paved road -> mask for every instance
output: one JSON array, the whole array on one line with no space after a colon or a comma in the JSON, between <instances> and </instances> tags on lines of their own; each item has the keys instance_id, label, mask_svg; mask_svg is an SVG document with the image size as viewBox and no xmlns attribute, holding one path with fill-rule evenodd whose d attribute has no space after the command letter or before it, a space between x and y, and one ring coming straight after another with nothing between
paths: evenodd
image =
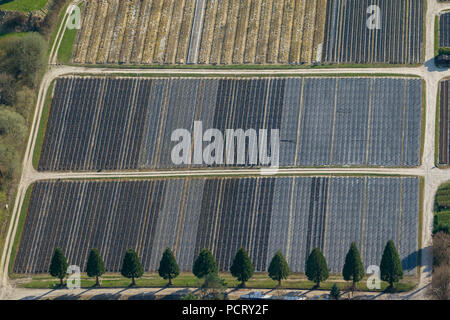
<instances>
[{"instance_id":1,"label":"paved road","mask_svg":"<svg viewBox=\"0 0 450 320\"><path fill-rule=\"evenodd\" d=\"M116 300L141 299L162 299L176 296L180 297L190 292L194 293L198 291L198 288L177 288L173 287L169 288L96 288L68 290L68 289L57 290L49 289L35 289L9 288L3 298L11 300L41 300L64 299L88 300L95 299L112 299ZM234 300L238 299L243 295L252 292L261 292L267 295L274 296L280 296L294 293L308 298L312 298L318 296L329 293L329 291L311 290L290 290L262 289L258 290L244 289L236 289L232 288L227 290L229 299ZM397 294L391 294L367 292L356 292L351 298L364 296L366 299L389 300L403 300L410 299L411 293ZM344 298L348 298L350 293L342 293Z\"/></svg>"},{"instance_id":2,"label":"paved road","mask_svg":"<svg viewBox=\"0 0 450 320\"><path fill-rule=\"evenodd\" d=\"M52 80L59 76L67 75L88 74L96 75L115 74L121 75L134 74L154 74L179 76L188 75L211 75L234 76L245 75L249 76L298 75L333 74L357 74L379 75L388 74L409 75L421 77L424 81L426 86L426 117L425 140L422 165L418 168L406 169L380 168L298 169L280 169L279 174L331 174L335 173L362 174L390 174L422 176L425 180L424 215L422 241L423 246L420 283L415 292L396 296L397 298L420 299L424 298L424 288L430 285L432 260L431 251L434 196L440 184L450 179L450 170L437 169L434 162L435 152L435 133L436 103L439 81L450 76L450 70L436 68L434 64L434 34L435 16L445 9L450 9L450 4L440 3L435 0L428 0L428 6L426 16L426 45L425 64L417 67L367 68L323 69L280 69L276 70L260 69L249 70L225 69L127 69L93 68L54 65L56 61L56 54L63 35L62 29L58 30L58 35L52 50L49 62L50 67L41 84L30 137L27 146L23 163L23 170L13 211L12 222L9 227L0 265L1 280L3 296L14 296L8 283L7 267L9 263L13 241L16 233L20 210L26 191L30 184L36 181L50 179L83 178L99 178L116 177L121 178L190 176L259 174L259 170L251 170L247 169L239 170L199 170L177 171L133 172L87 172L83 173L71 172L66 173L54 172L37 172L32 165L32 158L39 124L48 88Z\"/></svg>"}]
</instances>

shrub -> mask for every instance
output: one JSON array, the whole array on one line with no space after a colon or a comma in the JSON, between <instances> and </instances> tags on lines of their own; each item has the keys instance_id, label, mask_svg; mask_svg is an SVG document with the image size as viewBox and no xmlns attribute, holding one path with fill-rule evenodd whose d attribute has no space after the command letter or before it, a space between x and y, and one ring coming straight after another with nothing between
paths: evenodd
<instances>
[{"instance_id":1,"label":"shrub","mask_svg":"<svg viewBox=\"0 0 450 320\"><path fill-rule=\"evenodd\" d=\"M433 236L433 266L438 267L442 265L450 265L450 235L443 232L439 232Z\"/></svg>"},{"instance_id":2,"label":"shrub","mask_svg":"<svg viewBox=\"0 0 450 320\"><path fill-rule=\"evenodd\" d=\"M189 293L187 294L181 298L181 300L188 301L192 301L200 299L198 297L198 296L192 293Z\"/></svg>"},{"instance_id":3,"label":"shrub","mask_svg":"<svg viewBox=\"0 0 450 320\"><path fill-rule=\"evenodd\" d=\"M47 44L45 40L37 33L27 33L21 37L10 39L4 43L5 56L1 65L1 70L9 73L18 79L23 80L26 85L31 87L35 87L40 74L43 72L46 66Z\"/></svg>"},{"instance_id":4,"label":"shrub","mask_svg":"<svg viewBox=\"0 0 450 320\"><path fill-rule=\"evenodd\" d=\"M13 111L3 107L0 107L0 136L3 136L3 138L7 138L4 136L10 136L14 142L20 142L24 139L27 132L27 128L25 119L19 114Z\"/></svg>"},{"instance_id":5,"label":"shrub","mask_svg":"<svg viewBox=\"0 0 450 320\"><path fill-rule=\"evenodd\" d=\"M334 283L330 292L330 296L335 300L339 300L340 295L340 291L336 283Z\"/></svg>"},{"instance_id":6,"label":"shrub","mask_svg":"<svg viewBox=\"0 0 450 320\"><path fill-rule=\"evenodd\" d=\"M201 288L201 293L202 299L207 300L224 300L226 297L226 284L224 280L219 277L218 273L210 273L205 276L205 281Z\"/></svg>"},{"instance_id":7,"label":"shrub","mask_svg":"<svg viewBox=\"0 0 450 320\"><path fill-rule=\"evenodd\" d=\"M48 39L49 37L50 39L51 31L55 29L59 19L60 12L69 1L70 0L54 0L41 26L40 27L39 31L42 35Z\"/></svg>"},{"instance_id":8,"label":"shrub","mask_svg":"<svg viewBox=\"0 0 450 320\"><path fill-rule=\"evenodd\" d=\"M434 270L432 278L432 284L429 292L428 293L431 298L437 300L441 300L445 301L450 300L450 265L441 265Z\"/></svg>"},{"instance_id":9,"label":"shrub","mask_svg":"<svg viewBox=\"0 0 450 320\"><path fill-rule=\"evenodd\" d=\"M17 87L15 79L9 74L5 72L1 72L0 75L0 104L3 104L11 106L12 105L16 102L16 95Z\"/></svg>"},{"instance_id":10,"label":"shrub","mask_svg":"<svg viewBox=\"0 0 450 320\"><path fill-rule=\"evenodd\" d=\"M12 146L5 144L0 141L0 177L3 181L0 180L0 183L4 183L4 180L9 180L13 178L17 175L19 170L20 158L18 153L16 149Z\"/></svg>"},{"instance_id":11,"label":"shrub","mask_svg":"<svg viewBox=\"0 0 450 320\"><path fill-rule=\"evenodd\" d=\"M439 212L435 214L434 218L433 233L435 234L440 232L444 232L448 234L450 233L449 228L450 230L450 211L446 210L446 211Z\"/></svg>"}]
</instances>

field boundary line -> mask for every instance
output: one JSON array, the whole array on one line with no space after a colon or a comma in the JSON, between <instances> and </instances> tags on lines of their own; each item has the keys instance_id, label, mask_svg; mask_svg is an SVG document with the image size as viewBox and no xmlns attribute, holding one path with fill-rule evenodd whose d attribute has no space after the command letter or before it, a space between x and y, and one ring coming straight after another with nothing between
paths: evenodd
<instances>
[{"instance_id":1,"label":"field boundary line","mask_svg":"<svg viewBox=\"0 0 450 320\"><path fill-rule=\"evenodd\" d=\"M332 127L331 146L329 162L331 166L333 162L334 143L335 137L336 116L337 110L338 97L339 83L339 78L336 79L335 90L334 105L333 122Z\"/></svg>"}]
</instances>

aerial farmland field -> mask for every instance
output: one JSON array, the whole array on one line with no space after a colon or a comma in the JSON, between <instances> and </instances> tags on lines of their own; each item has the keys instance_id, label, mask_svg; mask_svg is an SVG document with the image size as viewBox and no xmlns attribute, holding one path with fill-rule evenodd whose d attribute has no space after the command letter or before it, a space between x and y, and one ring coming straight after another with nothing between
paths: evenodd
<instances>
[{"instance_id":1,"label":"aerial farmland field","mask_svg":"<svg viewBox=\"0 0 450 320\"><path fill-rule=\"evenodd\" d=\"M415 64L422 63L424 59L424 38L423 34L424 22L424 0L401 0L397 1L385 0L377 1L377 5L382 12L379 22L379 30L375 24L373 29L367 27L367 18L366 11L374 2L367 0L329 0L327 10L327 23L325 34L323 57L323 63L347 63L370 64L378 63L407 64Z\"/></svg>"},{"instance_id":2,"label":"aerial farmland field","mask_svg":"<svg viewBox=\"0 0 450 320\"><path fill-rule=\"evenodd\" d=\"M449 81L445 80L440 83L440 103L439 130L440 128L439 137L439 164L446 166L450 165L450 158L449 139L450 135L449 120Z\"/></svg>"},{"instance_id":3,"label":"aerial farmland field","mask_svg":"<svg viewBox=\"0 0 450 320\"><path fill-rule=\"evenodd\" d=\"M450 34L448 31L450 28L450 12L447 12L440 15L439 30L439 47L450 47Z\"/></svg>"},{"instance_id":4,"label":"aerial farmland field","mask_svg":"<svg viewBox=\"0 0 450 320\"><path fill-rule=\"evenodd\" d=\"M163 251L167 246L173 248L182 271L190 271L195 257L202 248L212 249L220 270L228 271L235 253L242 245L247 249L257 272L267 271L269 260L278 249L286 256L292 272L304 272L305 260L311 249L317 247L325 253L331 273L340 273L348 246L354 240L361 250L365 266L379 264L385 243L391 238L397 245L405 272L416 275L419 222L419 179L411 177L320 177L241 178L195 178L140 180L38 182L34 184L20 245L15 261L14 273L46 273L53 251L57 246L64 250L70 263L84 267L89 249L98 248L105 260L107 271L118 272L125 249L132 248L137 250L146 271L156 271Z\"/></svg>"},{"instance_id":5,"label":"aerial farmland field","mask_svg":"<svg viewBox=\"0 0 450 320\"><path fill-rule=\"evenodd\" d=\"M179 300L191 307L190 300L409 300L449 300L448 256L450 197L450 0L52 0L41 10L28 13L1 10L11 3L33 3L29 1L0 1L0 103L0 299L140 299Z\"/></svg>"},{"instance_id":6,"label":"aerial farmland field","mask_svg":"<svg viewBox=\"0 0 450 320\"><path fill-rule=\"evenodd\" d=\"M202 121L204 130L215 128L222 131L229 129L280 129L280 167L342 166L346 165L361 166L412 167L419 166L421 161L422 121L422 80L412 78L271 78L249 79L191 78L172 79L65 77L56 81L51 109L38 169L43 171L140 169L144 170L188 167L186 165L175 165L171 158L171 151L177 143L171 141L171 132L182 127L192 132L195 121Z\"/></svg>"},{"instance_id":7,"label":"aerial farmland field","mask_svg":"<svg viewBox=\"0 0 450 320\"><path fill-rule=\"evenodd\" d=\"M100 0L87 1L84 11L84 26L79 34L73 58L74 63L120 64L182 64L186 63L197 64L261 64L310 63L316 60L318 44L323 43L326 4L327 0L302 1L298 0L275 1L247 0L175 0L171 1L155 0L112 1ZM99 32L92 32L92 23L98 27Z\"/></svg>"},{"instance_id":8,"label":"aerial farmland field","mask_svg":"<svg viewBox=\"0 0 450 320\"><path fill-rule=\"evenodd\" d=\"M361 1L323 0L286 0L282 1L264 0L169 0L134 0L130 1L106 0L89 0L83 10L82 29L79 31L73 52L73 62L79 64L126 64L131 65L180 64L233 65L253 64L264 65L294 65L318 63L347 63L368 64L373 63L416 64L423 61L423 22L424 0L399 0L393 4L388 0L379 1L381 21L388 29L370 29L366 27L366 10L372 3L368 0Z\"/></svg>"}]
</instances>

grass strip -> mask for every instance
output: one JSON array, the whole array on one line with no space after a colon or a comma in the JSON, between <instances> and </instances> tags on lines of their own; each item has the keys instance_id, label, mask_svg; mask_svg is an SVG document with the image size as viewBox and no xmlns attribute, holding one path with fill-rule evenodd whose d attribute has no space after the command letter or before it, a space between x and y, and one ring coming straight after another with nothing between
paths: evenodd
<instances>
[{"instance_id":1,"label":"grass strip","mask_svg":"<svg viewBox=\"0 0 450 320\"><path fill-rule=\"evenodd\" d=\"M33 153L33 160L32 158L33 167L36 168L38 167L40 157L46 130L49 116L50 113L53 91L55 80L53 80L48 89L45 100L41 118L40 120L38 132L36 139L35 146Z\"/></svg>"},{"instance_id":2,"label":"grass strip","mask_svg":"<svg viewBox=\"0 0 450 320\"><path fill-rule=\"evenodd\" d=\"M26 218L27 215L30 198L33 187L34 186L30 186L26 192L22 207L20 210L20 216L17 228L17 231L15 236L8 267L8 273L11 274L13 270L15 260L18 248L19 248L20 242L22 236L22 232Z\"/></svg>"},{"instance_id":3,"label":"grass strip","mask_svg":"<svg viewBox=\"0 0 450 320\"><path fill-rule=\"evenodd\" d=\"M26 288L40 288L47 289L56 288L59 283L59 279L51 278L47 275L34 275L30 281L21 282L20 286ZM283 281L281 289L287 289L310 290L314 288L315 283L308 281L303 274L294 274L288 279ZM248 289L269 289L273 288L277 285L277 281L271 280L266 273L257 273L246 284ZM137 287L146 288L158 288L167 286L167 281L161 278L155 273L147 273L141 278L136 280ZM202 281L198 279L193 275L189 273L181 273L173 282L174 287L179 288L196 288L201 286ZM129 286L130 280L122 277L118 274L108 274L102 277L101 285L105 288L121 288ZM347 290L350 285L349 282L343 281L342 277L333 274L328 281L321 283L320 289L329 291L335 282L341 290ZM401 292L411 291L417 284L417 278L413 277L407 277L395 286L396 291ZM220 275L225 281L228 288L236 288L240 283L228 273L220 273ZM369 290L367 287L367 278L364 278L357 286L358 290L377 292L382 292L389 286L383 281L380 290ZM90 288L95 284L95 280L82 273L81 282L81 288ZM20 278L19 274L16 278Z\"/></svg>"}]
</instances>

